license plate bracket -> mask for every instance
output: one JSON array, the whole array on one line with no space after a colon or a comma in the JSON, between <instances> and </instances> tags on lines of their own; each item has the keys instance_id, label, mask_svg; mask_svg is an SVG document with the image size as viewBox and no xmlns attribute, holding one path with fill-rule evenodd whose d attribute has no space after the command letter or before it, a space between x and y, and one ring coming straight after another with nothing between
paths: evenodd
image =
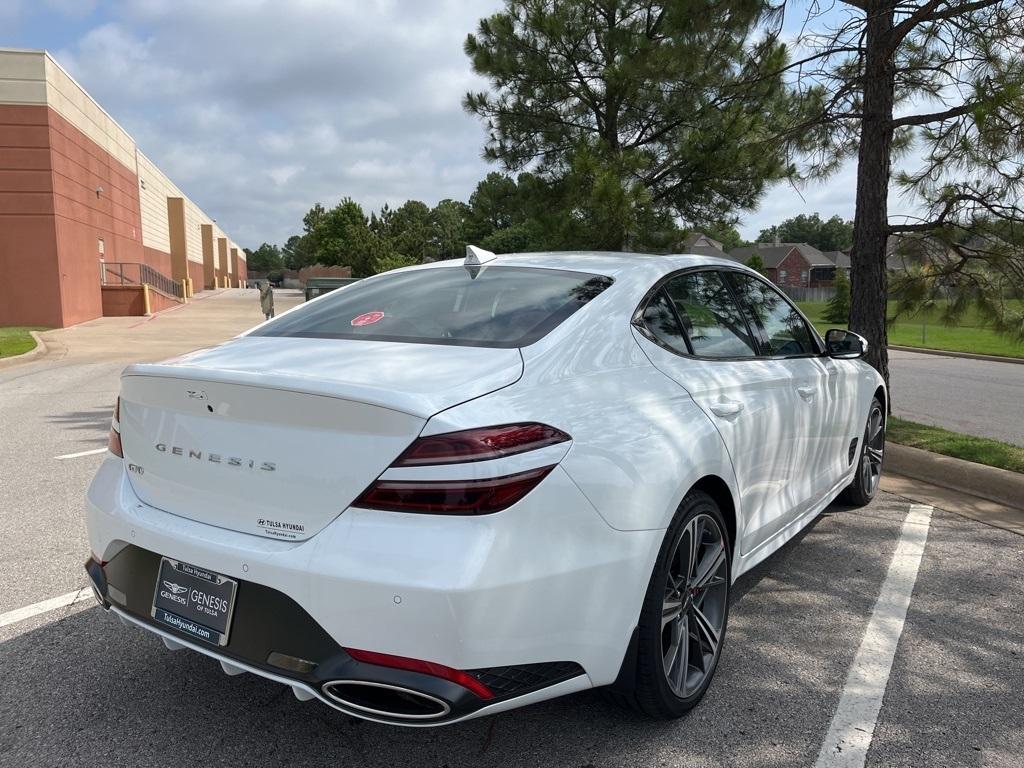
<instances>
[{"instance_id":1,"label":"license plate bracket","mask_svg":"<svg viewBox=\"0 0 1024 768\"><path fill-rule=\"evenodd\" d=\"M156 621L193 638L218 646L227 646L237 591L237 580L167 557L162 557L155 586L151 615Z\"/></svg>"}]
</instances>

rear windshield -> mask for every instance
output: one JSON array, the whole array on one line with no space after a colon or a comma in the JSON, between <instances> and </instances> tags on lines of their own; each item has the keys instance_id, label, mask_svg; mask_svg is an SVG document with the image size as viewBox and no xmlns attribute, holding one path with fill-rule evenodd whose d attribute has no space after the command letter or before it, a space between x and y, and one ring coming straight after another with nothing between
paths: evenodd
<instances>
[{"instance_id":1,"label":"rear windshield","mask_svg":"<svg viewBox=\"0 0 1024 768\"><path fill-rule=\"evenodd\" d=\"M354 339L508 348L526 346L538 340L612 284L612 278L579 272L520 267L486 266L482 267L441 267L386 275L339 289L307 308L282 316L250 334L254 336Z\"/></svg>"}]
</instances>

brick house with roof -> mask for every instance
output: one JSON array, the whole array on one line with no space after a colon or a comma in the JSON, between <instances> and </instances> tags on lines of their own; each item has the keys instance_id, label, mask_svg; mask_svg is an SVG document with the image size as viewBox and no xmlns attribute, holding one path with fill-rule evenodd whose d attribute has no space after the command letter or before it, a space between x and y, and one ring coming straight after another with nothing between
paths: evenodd
<instances>
[{"instance_id":1,"label":"brick house with roof","mask_svg":"<svg viewBox=\"0 0 1024 768\"><path fill-rule=\"evenodd\" d=\"M729 258L745 264L756 254L764 264L764 273L772 282L782 287L810 287L814 285L830 285L834 277L836 262L816 248L806 243L759 243L753 246L747 246L734 249L728 254Z\"/></svg>"}]
</instances>

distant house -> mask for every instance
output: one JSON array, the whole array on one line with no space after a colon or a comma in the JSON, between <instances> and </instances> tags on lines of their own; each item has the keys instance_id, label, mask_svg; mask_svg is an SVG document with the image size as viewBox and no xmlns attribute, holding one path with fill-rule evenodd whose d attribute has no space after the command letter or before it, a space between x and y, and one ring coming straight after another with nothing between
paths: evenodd
<instances>
[{"instance_id":1,"label":"distant house","mask_svg":"<svg viewBox=\"0 0 1024 768\"><path fill-rule=\"evenodd\" d=\"M840 251L826 251L822 254L834 265L831 267L814 267L811 271L811 280L810 287L821 287L830 286L834 285L836 270L843 269L848 277L851 269L850 257L848 252Z\"/></svg>"},{"instance_id":2,"label":"distant house","mask_svg":"<svg viewBox=\"0 0 1024 768\"><path fill-rule=\"evenodd\" d=\"M692 232L685 237L681 244L680 252L683 253L717 257L722 258L729 258L729 256L724 250L722 243L701 232Z\"/></svg>"},{"instance_id":3,"label":"distant house","mask_svg":"<svg viewBox=\"0 0 1024 768\"><path fill-rule=\"evenodd\" d=\"M733 260L745 264L756 254L764 264L764 272L769 279L777 285L784 287L806 287L832 285L837 267L837 256L830 256L806 243L759 243L753 246L747 246L734 249L727 256ZM845 260L845 269L849 269L849 258L840 253Z\"/></svg>"}]
</instances>

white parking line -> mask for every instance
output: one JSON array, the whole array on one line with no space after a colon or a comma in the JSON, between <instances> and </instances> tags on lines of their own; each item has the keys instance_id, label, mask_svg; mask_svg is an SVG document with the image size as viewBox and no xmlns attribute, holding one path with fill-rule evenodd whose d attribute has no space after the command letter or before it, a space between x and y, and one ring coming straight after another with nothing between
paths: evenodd
<instances>
[{"instance_id":1,"label":"white parking line","mask_svg":"<svg viewBox=\"0 0 1024 768\"><path fill-rule=\"evenodd\" d=\"M903 626L924 551L933 508L926 505L912 505L901 529L900 537L866 631L850 670L826 739L818 756L815 768L863 768L870 745Z\"/></svg>"},{"instance_id":2,"label":"white parking line","mask_svg":"<svg viewBox=\"0 0 1024 768\"><path fill-rule=\"evenodd\" d=\"M92 594L88 588L83 588L73 592L0 614L0 628L55 610L69 606L84 600L93 599Z\"/></svg>"},{"instance_id":3,"label":"white parking line","mask_svg":"<svg viewBox=\"0 0 1024 768\"><path fill-rule=\"evenodd\" d=\"M70 459L103 453L108 450L107 446L102 448L56 456L55 459L60 460Z\"/></svg>"}]
</instances>

